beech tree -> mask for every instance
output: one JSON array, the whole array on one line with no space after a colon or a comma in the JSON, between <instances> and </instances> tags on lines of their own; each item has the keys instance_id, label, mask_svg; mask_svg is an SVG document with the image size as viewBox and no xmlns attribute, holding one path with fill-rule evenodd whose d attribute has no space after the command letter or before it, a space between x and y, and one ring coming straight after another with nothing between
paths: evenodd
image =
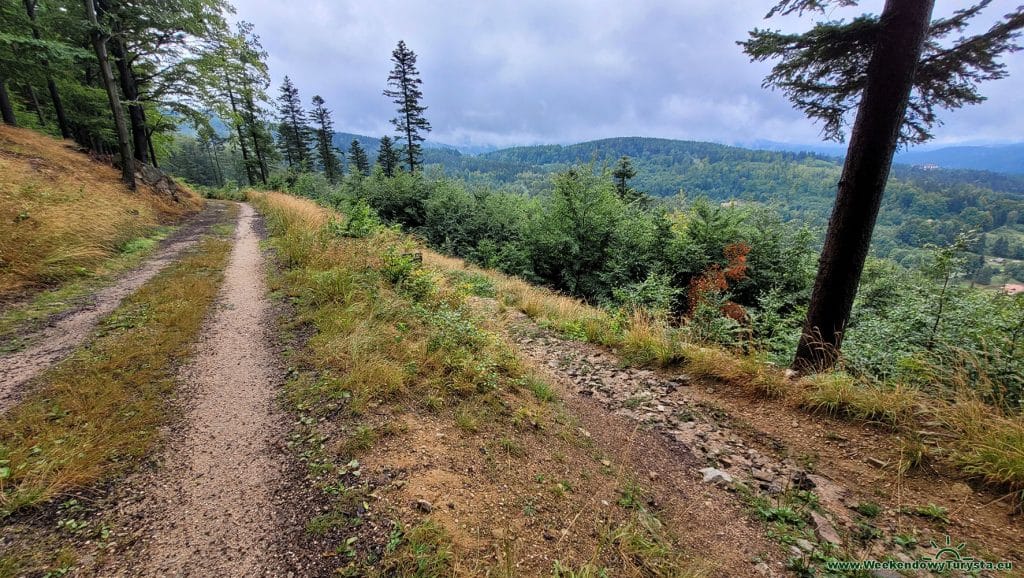
<instances>
[{"instance_id":1,"label":"beech tree","mask_svg":"<svg viewBox=\"0 0 1024 578\"><path fill-rule=\"evenodd\" d=\"M417 55L405 45L404 41L400 41L392 54L393 69L388 78L388 88L382 93L398 105L398 116L391 120L401 138L406 140L402 152L410 172L415 172L416 167L421 164L422 150L420 143L425 140L422 134L431 130L430 124L423 115L428 108L419 104L423 94L419 87L422 83L416 65Z\"/></svg>"},{"instance_id":2,"label":"beech tree","mask_svg":"<svg viewBox=\"0 0 1024 578\"><path fill-rule=\"evenodd\" d=\"M90 26L90 38L99 64L102 82L108 97L109 106L115 123L122 174L122 179L130 189L135 189L134 161L129 143L128 130L110 64L106 44L108 37L100 26L97 15L94 0L84 0L85 13Z\"/></svg>"},{"instance_id":3,"label":"beech tree","mask_svg":"<svg viewBox=\"0 0 1024 578\"><path fill-rule=\"evenodd\" d=\"M824 122L824 137L842 142L850 111L857 110L804 326L793 364L798 371L824 370L837 362L895 152L900 143L920 143L932 138L931 129L938 124L937 109L953 109L985 100L978 90L980 82L1005 77L1005 66L996 59L1002 54L1020 49L1015 42L1024 23L1024 7L1006 15L984 33L945 42L951 34L960 34L992 0L985 0L956 11L951 17L932 20L934 0L886 0L881 16L868 14L847 20L820 22L807 32L798 35L760 29L751 30L749 40L740 43L753 61L779 60L762 84L767 88L780 88L793 104L811 118ZM858 0L781 0L766 17L817 12L858 4Z\"/></svg>"}]
</instances>

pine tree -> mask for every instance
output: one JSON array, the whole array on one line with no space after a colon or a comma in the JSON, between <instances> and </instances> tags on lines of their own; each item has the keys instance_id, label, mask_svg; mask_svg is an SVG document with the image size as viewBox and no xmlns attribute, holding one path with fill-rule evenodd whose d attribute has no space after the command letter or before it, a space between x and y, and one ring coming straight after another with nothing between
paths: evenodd
<instances>
[{"instance_id":1,"label":"pine tree","mask_svg":"<svg viewBox=\"0 0 1024 578\"><path fill-rule=\"evenodd\" d=\"M636 171L633 166L629 157L624 155L619 160L612 174L615 184L617 195L625 202L631 202L637 200L640 196L637 192L630 187L628 181L636 176Z\"/></svg>"},{"instance_id":2,"label":"pine tree","mask_svg":"<svg viewBox=\"0 0 1024 578\"><path fill-rule=\"evenodd\" d=\"M380 139L380 143L377 160L377 164L381 167L385 176L389 177L393 177L398 166L399 161L398 156L393 147L393 141L389 136L384 136Z\"/></svg>"},{"instance_id":3,"label":"pine tree","mask_svg":"<svg viewBox=\"0 0 1024 578\"><path fill-rule=\"evenodd\" d=\"M302 170L307 168L310 155L309 150L309 129L307 125L307 119L301 103L298 90L291 81L289 77L285 75L278 99L279 125L279 145L290 168Z\"/></svg>"},{"instance_id":4,"label":"pine tree","mask_svg":"<svg viewBox=\"0 0 1024 578\"><path fill-rule=\"evenodd\" d=\"M312 118L316 128L316 148L320 164L328 181L334 184L341 175L339 164L332 142L333 134L333 122L330 116L330 111L326 109L324 99L316 94L312 100L313 107Z\"/></svg>"},{"instance_id":5,"label":"pine tree","mask_svg":"<svg viewBox=\"0 0 1024 578\"><path fill-rule=\"evenodd\" d=\"M406 161L409 171L413 172L421 164L422 150L420 143L425 140L421 133L430 131L431 127L423 114L428 108L419 104L423 96L420 86L422 82L416 67L417 58L414 52L407 48L404 41L400 41L392 54L393 69L388 78L388 89L382 93L398 105L398 116L391 121L400 137L406 141L401 151Z\"/></svg>"},{"instance_id":6,"label":"pine tree","mask_svg":"<svg viewBox=\"0 0 1024 578\"><path fill-rule=\"evenodd\" d=\"M356 139L353 139L349 148L348 157L351 173L364 176L368 176L370 172L370 166L367 154Z\"/></svg>"},{"instance_id":7,"label":"pine tree","mask_svg":"<svg viewBox=\"0 0 1024 578\"><path fill-rule=\"evenodd\" d=\"M953 109L983 101L976 87L981 82L1006 76L1005 66L996 60L1000 54L1018 49L1014 42L1024 24L1024 8L1018 8L984 33L947 43L943 41L950 34L963 32L975 16L991 2L984 0L947 18L931 20L934 0L886 0L881 16L866 14L851 21L823 21L804 34L789 34L768 30L753 30L748 41L740 43L754 62L782 58L763 82L766 87L782 89L786 96L809 117L823 121L825 137L841 141L848 112L857 111L807 315L794 360L796 370L809 371L830 368L837 362L894 155L898 143L920 143L932 138L930 130L937 122L936 108ZM858 0L782 0L769 12L768 17L818 11L824 13L834 6L854 6Z\"/></svg>"}]
</instances>

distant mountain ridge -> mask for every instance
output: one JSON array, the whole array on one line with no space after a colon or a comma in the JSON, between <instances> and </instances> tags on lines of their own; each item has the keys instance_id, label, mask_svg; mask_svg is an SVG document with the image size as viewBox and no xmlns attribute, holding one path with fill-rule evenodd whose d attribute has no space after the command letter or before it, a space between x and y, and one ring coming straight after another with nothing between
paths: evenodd
<instances>
[{"instance_id":1,"label":"distant mountain ridge","mask_svg":"<svg viewBox=\"0 0 1024 578\"><path fill-rule=\"evenodd\" d=\"M935 165L941 168L975 170L1019 174L1024 174L1024 143L999 145L957 146L942 147L926 150L913 150L897 152L894 160L896 164L917 165ZM797 144L758 140L741 146L749 148L774 151L807 152L840 158L845 156L846 146L838 144Z\"/></svg>"}]
</instances>

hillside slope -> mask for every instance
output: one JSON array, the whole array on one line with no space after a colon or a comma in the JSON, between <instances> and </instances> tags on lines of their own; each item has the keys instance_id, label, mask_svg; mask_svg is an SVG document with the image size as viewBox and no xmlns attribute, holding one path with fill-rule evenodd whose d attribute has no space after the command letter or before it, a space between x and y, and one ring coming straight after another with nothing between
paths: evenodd
<instances>
[{"instance_id":1,"label":"hillside slope","mask_svg":"<svg viewBox=\"0 0 1024 578\"><path fill-rule=\"evenodd\" d=\"M0 126L0 301L10 300L35 288L54 285L71 278L98 273L104 261L161 224L170 224L199 209L202 202L191 190L183 189L173 197L140 183L138 191L132 192L121 183L117 169L74 150L65 142L30 130Z\"/></svg>"}]
</instances>

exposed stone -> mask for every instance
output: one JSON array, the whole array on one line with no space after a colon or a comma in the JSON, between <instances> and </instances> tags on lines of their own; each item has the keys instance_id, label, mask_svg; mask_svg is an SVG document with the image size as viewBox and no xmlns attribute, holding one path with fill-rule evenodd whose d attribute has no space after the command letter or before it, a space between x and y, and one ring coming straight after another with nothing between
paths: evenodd
<instances>
[{"instance_id":1,"label":"exposed stone","mask_svg":"<svg viewBox=\"0 0 1024 578\"><path fill-rule=\"evenodd\" d=\"M720 485L732 484L733 480L732 476L726 472L716 468L708 467L699 470L703 477L703 482L714 483Z\"/></svg>"},{"instance_id":2,"label":"exposed stone","mask_svg":"<svg viewBox=\"0 0 1024 578\"><path fill-rule=\"evenodd\" d=\"M429 501L422 499L418 499L415 503L415 508L419 510L424 513L428 513L432 512L433 506Z\"/></svg>"},{"instance_id":3,"label":"exposed stone","mask_svg":"<svg viewBox=\"0 0 1024 578\"><path fill-rule=\"evenodd\" d=\"M817 533L820 538L835 545L840 545L842 541L835 528L829 520L817 512L811 511L810 514Z\"/></svg>"}]
</instances>

